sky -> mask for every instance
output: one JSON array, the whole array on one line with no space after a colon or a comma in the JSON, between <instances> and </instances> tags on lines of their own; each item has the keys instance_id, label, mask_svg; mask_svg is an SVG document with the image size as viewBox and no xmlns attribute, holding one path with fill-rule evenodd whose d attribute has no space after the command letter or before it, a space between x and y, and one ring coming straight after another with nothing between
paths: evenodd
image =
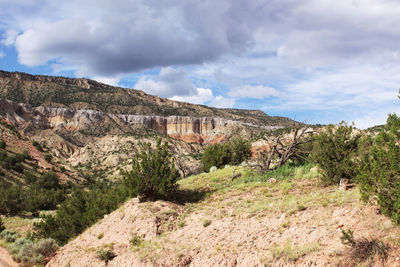
<instances>
[{"instance_id":1,"label":"sky","mask_svg":"<svg viewBox=\"0 0 400 267\"><path fill-rule=\"evenodd\" d=\"M175 100L226 108L259 109L272 116L283 116L308 123L337 123L343 120L362 128L384 124L389 113L400 113L400 103L398 97L400 85L400 0L204 0L200 1L172 0L0 0L0 69L8 71L19 71L36 74L89 78L112 85L143 90L148 93Z\"/></svg>"}]
</instances>

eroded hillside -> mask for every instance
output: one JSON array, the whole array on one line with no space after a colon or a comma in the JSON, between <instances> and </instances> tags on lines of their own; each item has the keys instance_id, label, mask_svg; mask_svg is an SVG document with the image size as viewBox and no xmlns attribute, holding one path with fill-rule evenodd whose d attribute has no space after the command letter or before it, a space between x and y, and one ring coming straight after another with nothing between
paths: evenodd
<instances>
[{"instance_id":1,"label":"eroded hillside","mask_svg":"<svg viewBox=\"0 0 400 267\"><path fill-rule=\"evenodd\" d=\"M139 203L137 198L130 200L62 248L47 266L228 266L353 266L357 264L379 266L400 266L398 243L399 229L391 224L390 219L377 213L377 207L361 202L357 188L342 192L336 187L322 187L318 179L318 171L309 164L301 167L291 168L261 176L244 167L236 167L236 172L242 173L242 177L231 180L233 168L229 167L213 173L193 176L180 181L180 192L175 201L160 201ZM356 242L365 241L369 244L385 244L385 255L375 252L356 251L341 243L342 230L353 229ZM107 263L100 255L102 251L112 251L112 256Z\"/></svg>"},{"instance_id":2,"label":"eroded hillside","mask_svg":"<svg viewBox=\"0 0 400 267\"><path fill-rule=\"evenodd\" d=\"M198 156L207 145L226 141L238 135L248 139L278 129L292 127L298 123L287 118L267 116L264 112L255 110L220 109L169 100L155 96L148 95L141 91L110 86L87 79L76 79L60 77L36 76L17 72L13 73L0 71L0 118L17 128L24 137L47 145L53 154L84 172L95 169L113 177L118 177L120 168L129 165L128 159L140 150L140 144L147 142L154 143L159 136L171 138L171 148L182 176L198 173L200 168Z\"/></svg>"}]
</instances>

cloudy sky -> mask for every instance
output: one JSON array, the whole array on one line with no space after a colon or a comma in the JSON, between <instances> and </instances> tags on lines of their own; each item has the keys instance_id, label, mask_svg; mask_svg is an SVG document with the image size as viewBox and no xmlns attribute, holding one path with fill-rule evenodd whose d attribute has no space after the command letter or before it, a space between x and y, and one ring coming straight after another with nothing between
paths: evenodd
<instances>
[{"instance_id":1,"label":"cloudy sky","mask_svg":"<svg viewBox=\"0 0 400 267\"><path fill-rule=\"evenodd\" d=\"M400 113L400 101L397 97L400 84L400 2L396 0L209 0L196 1L175 0L0 0L0 69L40 74L90 78L113 85L138 89L167 98L218 107L260 109L270 115L285 116L310 123L335 123L343 120L356 123L361 128L384 123L388 113Z\"/></svg>"}]
</instances>

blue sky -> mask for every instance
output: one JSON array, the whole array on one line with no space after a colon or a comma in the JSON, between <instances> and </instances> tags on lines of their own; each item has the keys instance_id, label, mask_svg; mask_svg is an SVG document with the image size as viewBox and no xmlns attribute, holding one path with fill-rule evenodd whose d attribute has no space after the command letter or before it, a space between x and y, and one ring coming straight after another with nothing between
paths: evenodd
<instances>
[{"instance_id":1,"label":"blue sky","mask_svg":"<svg viewBox=\"0 0 400 267\"><path fill-rule=\"evenodd\" d=\"M388 113L400 113L400 101L397 97L400 84L400 15L400 2L392 0L338 0L334 2L325 0L213 0L195 1L173 0L162 1L150 0L73 0L69 1L49 0L0 0L0 65L0 69L38 74L91 78L105 83L143 90L148 93L177 100L218 107L260 109L270 115L285 116L310 123L336 123L342 121L355 122L358 127L364 128L384 123Z\"/></svg>"}]
</instances>

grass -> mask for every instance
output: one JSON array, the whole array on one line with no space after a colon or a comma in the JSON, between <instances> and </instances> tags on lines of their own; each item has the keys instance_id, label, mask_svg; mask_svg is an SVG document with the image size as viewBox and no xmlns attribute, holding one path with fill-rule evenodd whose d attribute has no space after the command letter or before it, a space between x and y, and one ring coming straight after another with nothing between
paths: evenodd
<instances>
[{"instance_id":1,"label":"grass","mask_svg":"<svg viewBox=\"0 0 400 267\"><path fill-rule=\"evenodd\" d=\"M17 216L7 216L9 217L4 217L3 220L5 227L10 230L22 233L31 228L33 224L33 222L40 220L36 218L25 217Z\"/></svg>"},{"instance_id":2,"label":"grass","mask_svg":"<svg viewBox=\"0 0 400 267\"><path fill-rule=\"evenodd\" d=\"M285 262L294 262L303 257L311 253L318 251L320 247L319 243L315 243L307 244L300 246L296 245L292 245L290 241L287 241L284 245L280 246L282 245L275 244L271 246L270 251L272 255L272 260L278 260L282 258L283 258Z\"/></svg>"},{"instance_id":3,"label":"grass","mask_svg":"<svg viewBox=\"0 0 400 267\"><path fill-rule=\"evenodd\" d=\"M181 188L186 189L195 190L196 188L212 190L203 200L195 204L197 210L203 210L210 214L216 214L216 210L234 209L235 216L241 217L246 216L255 216L262 213L269 212L279 213L286 212L300 212L309 208L320 207L332 207L341 206L359 199L360 195L358 189L344 191L333 190L335 187L319 187L318 172L311 170L313 165L307 164L302 166L284 166L266 174L262 175L243 167L236 167L236 173L241 173L242 177L236 179L231 182L231 175L234 168L226 168L218 170L211 174L202 174L179 181ZM269 178L277 179L277 183L268 183ZM285 174L291 175L285 178L281 176Z\"/></svg>"},{"instance_id":4,"label":"grass","mask_svg":"<svg viewBox=\"0 0 400 267\"><path fill-rule=\"evenodd\" d=\"M219 231L212 227L207 228L211 223L231 217L235 217L239 219L253 217L259 220L269 216L286 216L277 229L281 234L297 224L298 220L291 215L308 210L323 207L336 207L349 204L357 205L360 194L358 189L343 191L335 190L336 187L321 187L318 177L318 173L310 163L302 166L288 165L262 175L246 167L229 167L220 169L212 173L205 173L183 179L178 182L181 192L203 192L203 196L195 201L186 202L184 211L177 215L173 214L176 219L176 232L190 224L191 215L201 216L199 222L204 227L204 231ZM168 238L171 233L166 234L149 240L142 240L138 245L131 247L134 251L139 253L140 257L154 262L166 255L178 254L182 251L190 249L190 244L185 240L172 242ZM303 257L320 249L319 243L301 245L287 242L283 245L276 244L270 247L272 257L271 262L283 258L285 262L294 262ZM233 249L241 249L235 246L226 249L222 244L217 244L212 255ZM234 168L236 174L240 173L241 177L231 180ZM267 180L273 178L277 181L272 183ZM175 213L172 211L167 211L166 214ZM205 248L195 248L200 251Z\"/></svg>"}]
</instances>

